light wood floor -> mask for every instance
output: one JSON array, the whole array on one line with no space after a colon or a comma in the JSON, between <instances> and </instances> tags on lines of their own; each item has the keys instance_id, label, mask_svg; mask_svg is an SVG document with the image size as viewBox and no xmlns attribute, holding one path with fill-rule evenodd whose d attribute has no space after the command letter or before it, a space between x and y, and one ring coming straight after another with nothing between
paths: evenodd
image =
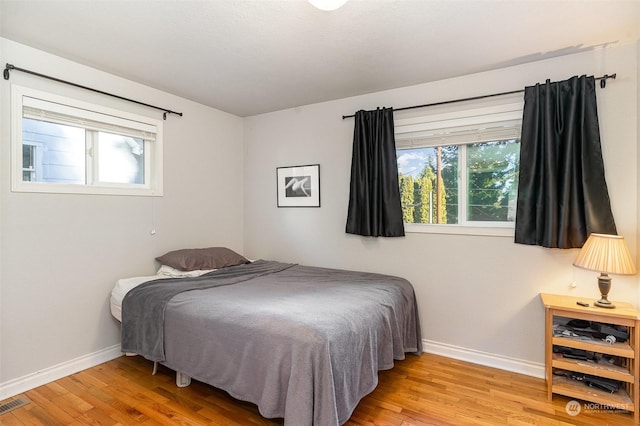
<instances>
[{"instance_id":1,"label":"light wood floor","mask_svg":"<svg viewBox=\"0 0 640 426\"><path fill-rule=\"evenodd\" d=\"M418 356L408 355L406 360L397 362L392 370L379 372L379 387L361 401L347 425L583 425L633 425L632 415L627 413L601 412L594 408L588 408L573 418L567 414L565 408L569 399L556 395L550 403L546 397L546 386L543 380L467 363L429 354ZM282 425L282 419L270 420L262 418L253 404L237 401L224 392L195 381L187 388L176 388L172 370L161 367L156 377L151 375L152 364L140 357L122 357L29 391L16 397L27 397L32 403L0 416L0 424L7 425Z\"/></svg>"}]
</instances>

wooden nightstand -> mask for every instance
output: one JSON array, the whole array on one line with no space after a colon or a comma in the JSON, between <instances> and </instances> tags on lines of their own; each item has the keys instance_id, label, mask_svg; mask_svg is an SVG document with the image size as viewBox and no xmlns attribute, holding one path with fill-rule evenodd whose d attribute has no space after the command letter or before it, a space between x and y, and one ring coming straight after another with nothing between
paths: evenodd
<instances>
[{"instance_id":1,"label":"wooden nightstand","mask_svg":"<svg viewBox=\"0 0 640 426\"><path fill-rule=\"evenodd\" d=\"M617 307L613 309L594 307L595 299L549 294L540 294L545 310L545 367L549 401L554 393L627 411L633 412L634 421L638 424L639 414L639 372L640 312L635 310L629 303L615 302ZM596 339L569 337L558 335L554 336L554 323L558 324L569 319L574 319L626 327L630 338L624 342L616 342L612 344ZM617 380L622 384L617 392L612 393L588 386L585 383L556 374L562 372L584 374ZM583 350L605 357L614 356L621 360L620 365L561 357L554 354L554 346ZM588 307L578 305L577 301L590 303Z\"/></svg>"}]
</instances>

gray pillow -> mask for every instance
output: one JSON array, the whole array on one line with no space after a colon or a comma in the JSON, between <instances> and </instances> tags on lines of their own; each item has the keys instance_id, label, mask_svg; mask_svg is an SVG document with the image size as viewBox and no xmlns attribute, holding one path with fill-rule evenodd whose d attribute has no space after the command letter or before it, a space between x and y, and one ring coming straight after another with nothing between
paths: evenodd
<instances>
[{"instance_id":1,"label":"gray pillow","mask_svg":"<svg viewBox=\"0 0 640 426\"><path fill-rule=\"evenodd\" d=\"M155 259L161 264L169 266L182 271L189 271L207 269L217 269L241 264L250 263L245 257L225 247L209 247L211 248L191 249L182 249L169 252Z\"/></svg>"}]
</instances>

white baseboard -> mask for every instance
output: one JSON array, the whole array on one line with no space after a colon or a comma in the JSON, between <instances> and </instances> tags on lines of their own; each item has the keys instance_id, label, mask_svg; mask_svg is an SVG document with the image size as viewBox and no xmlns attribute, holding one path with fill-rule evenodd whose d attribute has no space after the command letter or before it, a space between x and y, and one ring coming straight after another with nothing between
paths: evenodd
<instances>
[{"instance_id":1,"label":"white baseboard","mask_svg":"<svg viewBox=\"0 0 640 426\"><path fill-rule=\"evenodd\" d=\"M31 374L8 381L0 384L0 401L51 382L122 356L120 343L99 351L76 358Z\"/></svg>"},{"instance_id":2,"label":"white baseboard","mask_svg":"<svg viewBox=\"0 0 640 426\"><path fill-rule=\"evenodd\" d=\"M543 363L537 363L508 357L447 344L439 342L431 341L425 339L423 342L423 351L425 352L482 365L531 376L539 378L545 378L545 368Z\"/></svg>"}]
</instances>

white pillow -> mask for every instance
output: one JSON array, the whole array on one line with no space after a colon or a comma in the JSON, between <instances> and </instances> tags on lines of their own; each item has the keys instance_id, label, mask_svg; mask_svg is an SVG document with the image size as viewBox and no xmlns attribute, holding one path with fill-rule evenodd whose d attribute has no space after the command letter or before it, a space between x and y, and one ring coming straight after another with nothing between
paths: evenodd
<instances>
[{"instance_id":1,"label":"white pillow","mask_svg":"<svg viewBox=\"0 0 640 426\"><path fill-rule=\"evenodd\" d=\"M207 273L215 270L216 269L204 270L182 271L167 265L162 265L157 272L158 275L162 275L174 278L197 277Z\"/></svg>"}]
</instances>

